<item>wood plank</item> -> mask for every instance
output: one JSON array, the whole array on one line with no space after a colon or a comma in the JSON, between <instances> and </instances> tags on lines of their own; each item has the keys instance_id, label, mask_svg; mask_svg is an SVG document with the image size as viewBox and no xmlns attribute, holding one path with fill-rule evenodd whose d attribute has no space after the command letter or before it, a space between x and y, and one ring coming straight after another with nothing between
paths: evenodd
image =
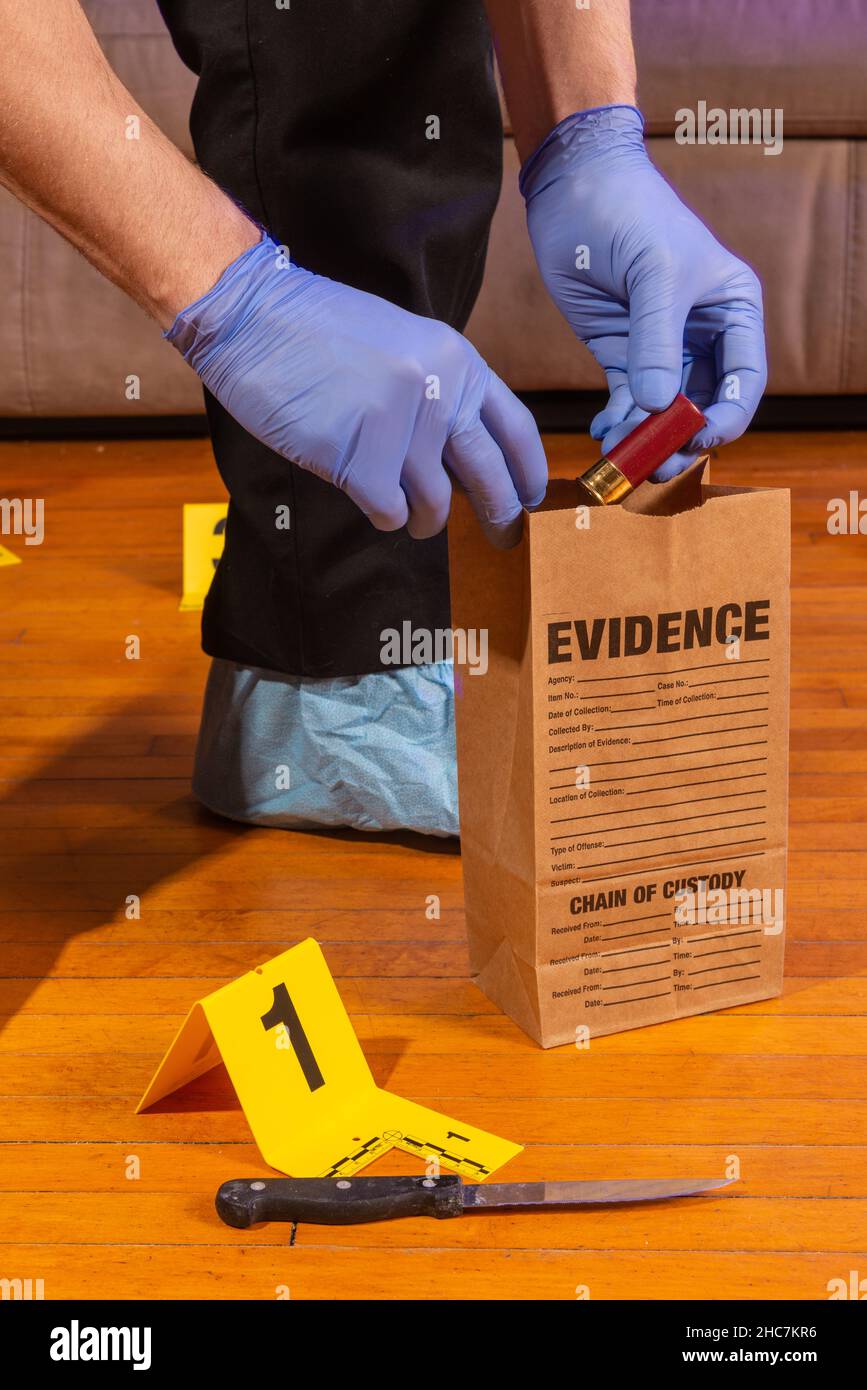
<instances>
[{"instance_id":1,"label":"wood plank","mask_svg":"<svg viewBox=\"0 0 867 1390\"><path fill-rule=\"evenodd\" d=\"M711 1144L735 1153L744 1144L807 1145L819 1138L827 1145L861 1144L867 1131L867 1100L715 1099L699 1100L648 1097L582 1098L497 1098L454 1095L450 1090L432 1092L429 1078L427 1091L409 1097L455 1118L523 1144L551 1142L553 1113L557 1143L594 1144L603 1134L608 1144L628 1144L640 1136L642 1144ZM86 1098L72 1103L63 1097L19 1098L14 1105L0 1108L0 1142L28 1142L49 1132L57 1142L78 1142L84 1136L92 1142L235 1143L249 1141L249 1128L227 1089L215 1099L220 1109L203 1109L211 1081L192 1084L144 1114L135 1115L128 1099ZM380 1085L392 1084L384 1066L376 1077Z\"/></svg>"},{"instance_id":2,"label":"wood plank","mask_svg":"<svg viewBox=\"0 0 867 1390\"><path fill-rule=\"evenodd\" d=\"M133 1051L140 1046L159 1053L172 1029L180 1028L184 1013L127 1013L112 1011L101 1014L83 1011L65 1013L62 1029L49 1027L48 1020L57 1016L45 1007L45 994L35 1001L41 1008L26 1009L22 991L9 996L22 1004L15 1016L0 1016L0 1053L37 1051L49 1054L60 1052L83 1053L126 1049L126 1039L133 1038ZM385 1018L412 1013L428 1019L433 1027L439 1015L468 1015L482 1019L499 1016L495 1006L473 986L464 980L387 979L356 981L338 979L338 987L353 1016L378 1014ZM749 1019L756 1016L797 1018L802 1015L829 1019L863 1015L864 979L791 978L786 981L786 993L780 998L772 998L724 1011L716 1016ZM613 1036L597 1040L600 1046L614 1048ZM655 1032L651 1045L655 1050L662 1045ZM109 1002L120 1004L124 1000L112 996ZM547 1055L558 1055L562 1048Z\"/></svg>"},{"instance_id":3,"label":"wood plank","mask_svg":"<svg viewBox=\"0 0 867 1390\"><path fill-rule=\"evenodd\" d=\"M185 1194L213 1185L213 1191L230 1176L267 1176L272 1174L254 1144L139 1144L136 1150L138 1170L129 1165L129 1147L120 1143L46 1144L0 1145L0 1192L37 1193L48 1187L58 1193L140 1191ZM730 1156L726 1147L707 1144L680 1145L597 1145L529 1144L509 1165L510 1181L533 1181L553 1174L562 1180L639 1176L660 1179L683 1173L716 1174L725 1172ZM746 1196L852 1197L867 1198L867 1146L739 1145L740 1175L737 1192ZM371 1174L417 1172L416 1160L397 1149L365 1170Z\"/></svg>"},{"instance_id":4,"label":"wood plank","mask_svg":"<svg viewBox=\"0 0 867 1390\"><path fill-rule=\"evenodd\" d=\"M713 1252L640 1253L486 1250L389 1250L378 1260L369 1250L296 1245L291 1250L284 1244L264 1248L254 1243L216 1251L210 1245L120 1246L93 1244L8 1245L4 1251L6 1268L37 1271L44 1280L47 1299L106 1299L121 1289L128 1299L192 1299L228 1299L357 1300L362 1291L366 1300L497 1300L518 1301L594 1299L779 1299L796 1301L826 1298L831 1280L848 1278L851 1257L837 1253L733 1254Z\"/></svg>"},{"instance_id":5,"label":"wood plank","mask_svg":"<svg viewBox=\"0 0 867 1390\"><path fill-rule=\"evenodd\" d=\"M618 1053L598 1055L592 1050L578 1059L562 1048L552 1055L525 1052L516 1041L512 1047L490 1048L478 1024L475 1031L481 1046L455 1057L445 1046L425 1051L399 1033L365 1041L365 1053L375 1076L396 1093L416 1093L436 1078L437 1087L461 1096L558 1098L571 1095L600 1098L642 1096L705 1099L713 1097L822 1098L831 1090L842 1099L867 1100L864 1057L857 1054L817 1056L806 1051L811 1038L803 1039L804 1053L781 1056L772 1051L728 1054L699 1054L686 1065L681 1054L650 1054L638 1058ZM8 1103L21 1096L79 1100L91 1097L125 1097L133 1108L157 1067L162 1052L153 1040L141 1038L141 1051L118 1051L78 1053L57 1050L37 1056L0 1052L0 1096ZM217 1069L202 1090L211 1105L217 1097L229 1102L233 1096L223 1069ZM509 1055L509 1065L492 1070L488 1058ZM430 1019L431 1032L441 1020Z\"/></svg>"},{"instance_id":6,"label":"wood plank","mask_svg":"<svg viewBox=\"0 0 867 1390\"><path fill-rule=\"evenodd\" d=\"M674 1251L736 1249L749 1252L789 1250L795 1252L829 1251L849 1255L867 1251L867 1200L856 1198L822 1199L735 1197L733 1187L722 1194L693 1197L655 1206L653 1212L641 1204L625 1204L613 1221L610 1209L534 1213L482 1212L453 1221L445 1233L440 1223L425 1217L353 1227L304 1227L299 1234L302 1248L387 1250L414 1249L532 1249L641 1251L647 1247L651 1231L657 1248ZM109 1194L78 1193L73 1206L66 1194L42 1193L30 1206L27 1235L31 1243L79 1242L82 1229L94 1237L111 1231L114 1240L139 1246L164 1245L167 1232L183 1229L185 1247L204 1244L214 1251L253 1244L250 1233L230 1229L218 1219L208 1199L192 1199L186 1194L126 1190ZM255 1231L255 1246L286 1247L288 1227L272 1222ZM18 1194L0 1193L0 1230L15 1230L18 1222ZM784 1219L785 1247L779 1244Z\"/></svg>"}]
</instances>

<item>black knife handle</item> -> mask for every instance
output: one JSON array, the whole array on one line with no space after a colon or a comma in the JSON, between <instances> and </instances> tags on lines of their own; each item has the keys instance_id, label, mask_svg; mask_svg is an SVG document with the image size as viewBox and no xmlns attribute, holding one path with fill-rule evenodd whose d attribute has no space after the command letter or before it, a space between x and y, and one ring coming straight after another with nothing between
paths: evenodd
<instances>
[{"instance_id":1,"label":"black knife handle","mask_svg":"<svg viewBox=\"0 0 867 1390\"><path fill-rule=\"evenodd\" d=\"M222 1183L215 1200L217 1213L226 1224L236 1228L246 1228L258 1222L273 1221L334 1225L354 1224L414 1216L430 1216L442 1219L459 1216L463 1211L462 1181L458 1175L446 1175L436 1178L418 1176L345 1178L341 1179L236 1179Z\"/></svg>"}]
</instances>

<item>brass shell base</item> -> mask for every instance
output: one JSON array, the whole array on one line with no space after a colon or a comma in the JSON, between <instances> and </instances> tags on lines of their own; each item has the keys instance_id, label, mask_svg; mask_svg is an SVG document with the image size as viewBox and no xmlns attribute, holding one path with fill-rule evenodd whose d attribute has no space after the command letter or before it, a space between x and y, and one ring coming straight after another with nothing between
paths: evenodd
<instances>
[{"instance_id":1,"label":"brass shell base","mask_svg":"<svg viewBox=\"0 0 867 1390\"><path fill-rule=\"evenodd\" d=\"M632 485L622 472L606 458L602 458L580 477L580 482L601 505L610 505L618 503L633 490Z\"/></svg>"}]
</instances>

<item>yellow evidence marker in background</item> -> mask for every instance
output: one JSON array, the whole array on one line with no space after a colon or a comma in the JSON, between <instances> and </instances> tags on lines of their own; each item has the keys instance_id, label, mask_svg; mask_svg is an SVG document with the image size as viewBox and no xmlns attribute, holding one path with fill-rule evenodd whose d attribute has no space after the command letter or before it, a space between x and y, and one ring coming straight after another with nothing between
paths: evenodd
<instances>
[{"instance_id":1,"label":"yellow evidence marker in background","mask_svg":"<svg viewBox=\"0 0 867 1390\"><path fill-rule=\"evenodd\" d=\"M337 1177L350 1175L395 1147L480 1182L521 1151L521 1147L377 1087L318 943L310 938L195 1003L137 1107L138 1113L223 1060L262 1157L275 1169L295 1177Z\"/></svg>"},{"instance_id":2,"label":"yellow evidence marker in background","mask_svg":"<svg viewBox=\"0 0 867 1390\"><path fill-rule=\"evenodd\" d=\"M178 611L200 611L223 550L228 503L183 504L183 572L182 597Z\"/></svg>"}]
</instances>

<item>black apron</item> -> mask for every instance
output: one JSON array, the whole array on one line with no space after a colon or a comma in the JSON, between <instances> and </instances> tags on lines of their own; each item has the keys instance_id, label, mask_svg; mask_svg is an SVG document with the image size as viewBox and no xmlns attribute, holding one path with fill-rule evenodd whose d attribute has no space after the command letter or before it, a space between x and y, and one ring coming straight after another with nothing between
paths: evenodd
<instances>
[{"instance_id":1,"label":"black apron","mask_svg":"<svg viewBox=\"0 0 867 1390\"><path fill-rule=\"evenodd\" d=\"M501 183L502 130L493 73L491 42L482 0L293 0L286 10L271 0L158 0L178 53L199 78L191 116L191 134L201 167L273 235L301 266L388 299L409 310L464 328L481 283L490 222ZM378 533L344 494L253 440L207 392L206 403L216 461L231 498L223 555L204 606L203 647L210 655L294 675L327 677L380 671L381 631L404 624L433 630L450 625L446 536L415 542L406 532ZM275 507L290 506L290 530L275 527ZM439 139L426 138L434 117L439 121Z\"/></svg>"}]
</instances>

